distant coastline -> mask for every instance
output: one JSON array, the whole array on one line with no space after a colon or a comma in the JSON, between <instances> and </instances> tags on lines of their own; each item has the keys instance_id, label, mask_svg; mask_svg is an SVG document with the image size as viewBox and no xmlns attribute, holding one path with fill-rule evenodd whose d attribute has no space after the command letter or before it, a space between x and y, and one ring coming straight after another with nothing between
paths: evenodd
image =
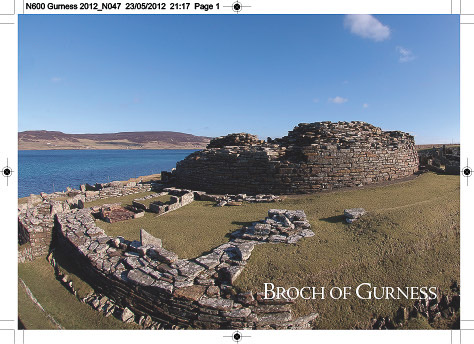
<instances>
[{"instance_id":1,"label":"distant coastline","mask_svg":"<svg viewBox=\"0 0 474 344\"><path fill-rule=\"evenodd\" d=\"M168 150L203 149L210 142L211 137L199 136L179 132L161 131L137 132L104 133L102 134L69 134L57 131L50 131L40 130L38 131L27 131L19 132L18 137L18 150L22 151L37 150L158 150Z\"/></svg>"}]
</instances>

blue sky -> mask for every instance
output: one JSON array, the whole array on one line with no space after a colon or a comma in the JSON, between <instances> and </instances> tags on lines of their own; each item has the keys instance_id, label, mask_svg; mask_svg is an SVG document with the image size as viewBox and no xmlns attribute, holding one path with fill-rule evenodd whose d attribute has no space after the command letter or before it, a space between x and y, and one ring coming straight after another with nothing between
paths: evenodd
<instances>
[{"instance_id":1,"label":"blue sky","mask_svg":"<svg viewBox=\"0 0 474 344\"><path fill-rule=\"evenodd\" d=\"M388 130L402 130L414 134L417 144L459 142L459 17L451 15L370 15L354 16L332 15L22 15L19 22L19 130L55 130L71 133L92 133L130 131L169 130L207 136L218 136L233 132L250 132L263 137L281 137L301 122L362 120Z\"/></svg>"}]
</instances>

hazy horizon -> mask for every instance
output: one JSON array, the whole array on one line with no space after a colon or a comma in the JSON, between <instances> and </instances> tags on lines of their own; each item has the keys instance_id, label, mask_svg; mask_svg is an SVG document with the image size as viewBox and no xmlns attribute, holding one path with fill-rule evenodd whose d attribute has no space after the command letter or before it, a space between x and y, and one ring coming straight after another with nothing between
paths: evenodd
<instances>
[{"instance_id":1,"label":"hazy horizon","mask_svg":"<svg viewBox=\"0 0 474 344\"><path fill-rule=\"evenodd\" d=\"M98 17L85 15L43 16L26 16L19 17L19 132L33 130L59 131L72 134L87 134L144 131L172 131L201 136L214 137L236 132L247 132L263 138L284 136L298 124L304 122L360 120L388 130L400 130L414 135L417 144L426 144L459 142L460 121L459 108L459 15L327 15L183 16L135 15Z\"/></svg>"}]
</instances>

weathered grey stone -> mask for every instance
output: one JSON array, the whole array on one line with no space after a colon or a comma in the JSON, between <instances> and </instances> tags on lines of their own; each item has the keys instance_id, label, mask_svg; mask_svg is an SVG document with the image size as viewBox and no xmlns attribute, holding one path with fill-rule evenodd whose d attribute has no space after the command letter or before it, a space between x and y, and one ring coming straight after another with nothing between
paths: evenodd
<instances>
[{"instance_id":1,"label":"weathered grey stone","mask_svg":"<svg viewBox=\"0 0 474 344\"><path fill-rule=\"evenodd\" d=\"M280 235L271 235L270 237L269 235L268 241L272 243L286 243L287 241L287 237Z\"/></svg>"},{"instance_id":2,"label":"weathered grey stone","mask_svg":"<svg viewBox=\"0 0 474 344\"><path fill-rule=\"evenodd\" d=\"M354 208L350 209L345 209L344 212L344 216L347 218L352 219L356 219L362 216L367 213L366 212L365 209L361 208Z\"/></svg>"},{"instance_id":3,"label":"weathered grey stone","mask_svg":"<svg viewBox=\"0 0 474 344\"><path fill-rule=\"evenodd\" d=\"M222 315L229 318L244 318L248 317L251 313L251 310L248 308L243 308L239 309L234 309L231 311L226 312L222 312Z\"/></svg>"},{"instance_id":4,"label":"weathered grey stone","mask_svg":"<svg viewBox=\"0 0 474 344\"><path fill-rule=\"evenodd\" d=\"M175 253L167 250L161 247L156 247L148 250L147 253L150 258L169 264L174 262L178 260L178 255Z\"/></svg>"},{"instance_id":5,"label":"weathered grey stone","mask_svg":"<svg viewBox=\"0 0 474 344\"><path fill-rule=\"evenodd\" d=\"M236 244L235 245L238 250L237 251L238 254L240 259L245 261L249 259L253 250L255 246L255 242L251 241L248 242Z\"/></svg>"},{"instance_id":6,"label":"weathered grey stone","mask_svg":"<svg viewBox=\"0 0 474 344\"><path fill-rule=\"evenodd\" d=\"M187 277L185 278L190 278L194 279L198 274L205 270L206 269L202 266L193 262L189 261L185 261L183 265L179 267L178 272L179 270L180 275Z\"/></svg>"},{"instance_id":7,"label":"weathered grey stone","mask_svg":"<svg viewBox=\"0 0 474 344\"><path fill-rule=\"evenodd\" d=\"M299 234L300 235L303 237L313 237L315 234L312 230L308 229L304 229L300 231Z\"/></svg>"},{"instance_id":8,"label":"weathered grey stone","mask_svg":"<svg viewBox=\"0 0 474 344\"><path fill-rule=\"evenodd\" d=\"M222 255L216 252L211 252L213 253L196 258L196 262L197 262L202 265L207 269L211 269L215 267L220 263L220 259Z\"/></svg>"},{"instance_id":9,"label":"weathered grey stone","mask_svg":"<svg viewBox=\"0 0 474 344\"><path fill-rule=\"evenodd\" d=\"M134 313L129 309L126 307L125 307L121 315L121 320L126 323L130 323L134 321L134 317L135 317Z\"/></svg>"},{"instance_id":10,"label":"weathered grey stone","mask_svg":"<svg viewBox=\"0 0 474 344\"><path fill-rule=\"evenodd\" d=\"M168 294L172 294L173 290L173 286L171 283L161 280L155 280L151 286L151 287L156 289L162 292L164 292Z\"/></svg>"},{"instance_id":11,"label":"weathered grey stone","mask_svg":"<svg viewBox=\"0 0 474 344\"><path fill-rule=\"evenodd\" d=\"M218 207L224 207L228 202L224 200L219 201L215 206Z\"/></svg>"},{"instance_id":12,"label":"weathered grey stone","mask_svg":"<svg viewBox=\"0 0 474 344\"><path fill-rule=\"evenodd\" d=\"M193 285L192 286L176 289L175 289L173 294L175 297L187 299L187 300L196 301L200 299L203 295L206 290L206 286Z\"/></svg>"},{"instance_id":13,"label":"weathered grey stone","mask_svg":"<svg viewBox=\"0 0 474 344\"><path fill-rule=\"evenodd\" d=\"M151 245L155 247L162 247L162 243L161 239L155 237L150 234L143 229L140 229L140 240L143 246L144 245Z\"/></svg>"},{"instance_id":14,"label":"weathered grey stone","mask_svg":"<svg viewBox=\"0 0 474 344\"><path fill-rule=\"evenodd\" d=\"M135 270L130 270L127 275L127 278L131 281L137 284L146 286L150 286L155 280L154 278L137 269L133 269Z\"/></svg>"},{"instance_id":15,"label":"weathered grey stone","mask_svg":"<svg viewBox=\"0 0 474 344\"><path fill-rule=\"evenodd\" d=\"M224 311L228 311L232 310L233 305L234 301L229 299L215 298L211 298L204 296L197 302L201 305L201 306Z\"/></svg>"},{"instance_id":16,"label":"weathered grey stone","mask_svg":"<svg viewBox=\"0 0 474 344\"><path fill-rule=\"evenodd\" d=\"M271 313L258 315L258 321L259 325L263 325L278 324L292 320L291 319L291 313L287 312L282 312L284 313Z\"/></svg>"}]
</instances>

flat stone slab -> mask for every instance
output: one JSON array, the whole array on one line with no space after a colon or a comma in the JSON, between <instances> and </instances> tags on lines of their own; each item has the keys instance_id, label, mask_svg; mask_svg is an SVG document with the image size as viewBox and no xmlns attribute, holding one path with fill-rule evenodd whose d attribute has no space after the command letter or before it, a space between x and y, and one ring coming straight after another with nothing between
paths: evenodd
<instances>
[{"instance_id":1,"label":"flat stone slab","mask_svg":"<svg viewBox=\"0 0 474 344\"><path fill-rule=\"evenodd\" d=\"M151 258L169 264L177 261L179 256L175 253L167 250L161 247L154 247L156 248L152 248L147 251L147 255Z\"/></svg>"},{"instance_id":2,"label":"flat stone slab","mask_svg":"<svg viewBox=\"0 0 474 344\"><path fill-rule=\"evenodd\" d=\"M362 208L353 208L351 209L345 209L344 212L344 216L347 218L352 219L356 219L365 214L366 214L366 210Z\"/></svg>"},{"instance_id":3,"label":"flat stone slab","mask_svg":"<svg viewBox=\"0 0 474 344\"><path fill-rule=\"evenodd\" d=\"M162 247L162 243L161 239L155 237L150 234L144 229L140 229L140 239L141 243L143 246L147 245L151 245L155 247Z\"/></svg>"},{"instance_id":4,"label":"flat stone slab","mask_svg":"<svg viewBox=\"0 0 474 344\"><path fill-rule=\"evenodd\" d=\"M195 301L199 300L203 295L207 288L207 287L199 285L192 285L192 286L176 289L175 290L173 294L176 297L183 298L188 300Z\"/></svg>"},{"instance_id":5,"label":"flat stone slab","mask_svg":"<svg viewBox=\"0 0 474 344\"><path fill-rule=\"evenodd\" d=\"M146 286L150 286L155 280L154 278L141 271L137 269L133 269L135 270L130 270L127 275L127 278L131 281L136 283L137 284Z\"/></svg>"},{"instance_id":6,"label":"flat stone slab","mask_svg":"<svg viewBox=\"0 0 474 344\"><path fill-rule=\"evenodd\" d=\"M228 299L216 298L210 298L203 296L198 302L201 306L224 311L231 311L234 303L233 300Z\"/></svg>"},{"instance_id":7,"label":"flat stone slab","mask_svg":"<svg viewBox=\"0 0 474 344\"><path fill-rule=\"evenodd\" d=\"M153 288L155 288L161 291L163 291L169 294L172 294L173 290L173 285L170 283L165 281L159 280L155 280L151 286Z\"/></svg>"},{"instance_id":8,"label":"flat stone slab","mask_svg":"<svg viewBox=\"0 0 474 344\"><path fill-rule=\"evenodd\" d=\"M207 269L211 269L215 267L220 264L220 259L222 255L217 252L213 252L213 253L196 258L196 262L197 262L202 265Z\"/></svg>"},{"instance_id":9,"label":"flat stone slab","mask_svg":"<svg viewBox=\"0 0 474 344\"><path fill-rule=\"evenodd\" d=\"M206 269L202 266L196 263L188 261L186 261L178 268L180 275L193 279L199 274Z\"/></svg>"}]
</instances>

